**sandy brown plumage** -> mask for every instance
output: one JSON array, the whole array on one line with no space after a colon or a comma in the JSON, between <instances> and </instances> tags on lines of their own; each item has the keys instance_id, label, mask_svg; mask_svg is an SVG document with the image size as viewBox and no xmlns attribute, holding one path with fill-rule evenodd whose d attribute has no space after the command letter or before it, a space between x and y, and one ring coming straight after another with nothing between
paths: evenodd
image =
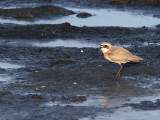
<instances>
[{"instance_id":1,"label":"sandy brown plumage","mask_svg":"<svg viewBox=\"0 0 160 120\"><path fill-rule=\"evenodd\" d=\"M120 76L120 72L122 68L122 64L125 63L132 61L137 62L143 60L143 58L142 58L131 53L131 52L124 48L118 46L114 46L109 43L102 43L100 47L100 48L104 54L104 57L110 61L113 62L118 63L120 65L120 69L117 74L117 76Z\"/></svg>"},{"instance_id":2,"label":"sandy brown plumage","mask_svg":"<svg viewBox=\"0 0 160 120\"><path fill-rule=\"evenodd\" d=\"M125 49L121 47L116 46L112 46L109 50L108 52L104 53L104 57L109 60L113 62L120 63L124 63L132 61L138 62L137 61L143 60L143 58L137 56L132 54L132 53Z\"/></svg>"}]
</instances>

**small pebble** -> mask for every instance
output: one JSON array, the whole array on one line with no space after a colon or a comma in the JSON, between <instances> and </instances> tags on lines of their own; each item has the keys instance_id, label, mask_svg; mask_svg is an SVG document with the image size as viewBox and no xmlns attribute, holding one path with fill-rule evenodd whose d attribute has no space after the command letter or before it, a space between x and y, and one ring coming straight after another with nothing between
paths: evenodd
<instances>
[{"instance_id":1,"label":"small pebble","mask_svg":"<svg viewBox=\"0 0 160 120\"><path fill-rule=\"evenodd\" d=\"M45 88L47 86L41 86L41 88Z\"/></svg>"},{"instance_id":2,"label":"small pebble","mask_svg":"<svg viewBox=\"0 0 160 120\"><path fill-rule=\"evenodd\" d=\"M76 85L78 83L75 82L72 84Z\"/></svg>"}]
</instances>

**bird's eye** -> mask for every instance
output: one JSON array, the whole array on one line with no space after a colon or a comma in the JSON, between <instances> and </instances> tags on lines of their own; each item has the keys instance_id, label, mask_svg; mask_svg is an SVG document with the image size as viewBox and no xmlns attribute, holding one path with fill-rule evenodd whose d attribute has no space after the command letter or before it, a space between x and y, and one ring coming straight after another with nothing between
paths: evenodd
<instances>
[{"instance_id":1,"label":"bird's eye","mask_svg":"<svg viewBox=\"0 0 160 120\"><path fill-rule=\"evenodd\" d=\"M108 45L104 45L105 48L108 48Z\"/></svg>"}]
</instances>

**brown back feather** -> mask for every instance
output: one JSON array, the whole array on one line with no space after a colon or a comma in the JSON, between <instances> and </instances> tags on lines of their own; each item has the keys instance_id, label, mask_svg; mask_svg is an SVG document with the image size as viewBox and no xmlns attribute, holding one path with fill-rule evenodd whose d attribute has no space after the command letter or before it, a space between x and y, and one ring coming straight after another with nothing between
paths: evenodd
<instances>
[{"instance_id":1,"label":"brown back feather","mask_svg":"<svg viewBox=\"0 0 160 120\"><path fill-rule=\"evenodd\" d=\"M121 47L116 46L112 46L110 49L110 51L108 53L108 57L114 61L124 62L135 61L139 61L144 59L140 57L139 57L135 55L134 55L126 49Z\"/></svg>"}]
</instances>

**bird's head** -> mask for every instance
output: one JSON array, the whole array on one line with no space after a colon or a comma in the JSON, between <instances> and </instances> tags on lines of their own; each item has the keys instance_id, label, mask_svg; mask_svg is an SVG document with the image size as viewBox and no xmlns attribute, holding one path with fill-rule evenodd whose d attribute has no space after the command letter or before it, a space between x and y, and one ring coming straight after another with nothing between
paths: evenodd
<instances>
[{"instance_id":1,"label":"bird's head","mask_svg":"<svg viewBox=\"0 0 160 120\"><path fill-rule=\"evenodd\" d=\"M113 46L109 43L105 42L106 43L102 43L99 48L100 49L101 49L103 53L109 52L107 51Z\"/></svg>"}]
</instances>

